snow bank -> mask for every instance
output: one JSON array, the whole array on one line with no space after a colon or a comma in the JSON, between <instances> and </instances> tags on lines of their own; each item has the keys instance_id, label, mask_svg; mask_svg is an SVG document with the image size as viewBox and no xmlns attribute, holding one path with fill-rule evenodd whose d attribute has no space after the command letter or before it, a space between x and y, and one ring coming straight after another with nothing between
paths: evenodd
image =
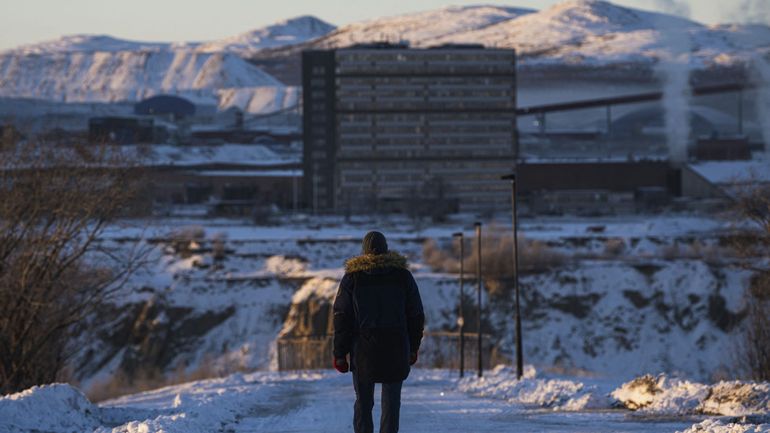
<instances>
[{"instance_id":1,"label":"snow bank","mask_svg":"<svg viewBox=\"0 0 770 433\"><path fill-rule=\"evenodd\" d=\"M626 383L610 394L625 407L632 410L638 410L658 414L704 414L738 416L770 413L770 384L734 381L708 385L672 378L662 374L656 377L649 375L642 376Z\"/></svg>"},{"instance_id":2,"label":"snow bank","mask_svg":"<svg viewBox=\"0 0 770 433\"><path fill-rule=\"evenodd\" d=\"M196 381L121 397L101 404L106 424L118 426L113 428L101 427L93 433L204 433L226 431L233 431L232 426L257 407L273 402L282 396L274 394L276 382L289 381L318 381L328 376L318 373L309 373L279 374L268 372L257 372L248 374L237 373L224 378Z\"/></svg>"},{"instance_id":3,"label":"snow bank","mask_svg":"<svg viewBox=\"0 0 770 433\"><path fill-rule=\"evenodd\" d=\"M679 414L694 413L702 401L708 396L709 386L684 380L670 378L662 374L656 377L648 374L629 381L611 393L612 397L618 400L627 408L633 410L642 410L653 413Z\"/></svg>"},{"instance_id":4,"label":"snow bank","mask_svg":"<svg viewBox=\"0 0 770 433\"><path fill-rule=\"evenodd\" d=\"M304 276L307 268L307 262L297 258L288 257L280 255L276 255L268 258L265 263L265 270L268 272L280 277L300 277Z\"/></svg>"},{"instance_id":5,"label":"snow bank","mask_svg":"<svg viewBox=\"0 0 770 433\"><path fill-rule=\"evenodd\" d=\"M517 380L515 371L511 367L501 365L496 367L482 378L467 378L460 380L458 386L459 390L479 396L504 399L511 403L527 406L535 406L560 410L575 411L587 409L608 408L610 404L609 400L600 393L596 387L586 385L577 381L561 379L536 379L536 369L531 366L526 366L522 380Z\"/></svg>"},{"instance_id":6,"label":"snow bank","mask_svg":"<svg viewBox=\"0 0 770 433\"><path fill-rule=\"evenodd\" d=\"M339 285L338 280L321 277L314 277L304 283L300 289L296 291L292 298L292 305L300 304L311 298L319 299L332 300L336 295Z\"/></svg>"},{"instance_id":7,"label":"snow bank","mask_svg":"<svg viewBox=\"0 0 770 433\"><path fill-rule=\"evenodd\" d=\"M770 424L750 424L728 423L715 419L708 419L689 428L681 433L746 433L753 432L766 433L770 432Z\"/></svg>"},{"instance_id":8,"label":"snow bank","mask_svg":"<svg viewBox=\"0 0 770 433\"><path fill-rule=\"evenodd\" d=\"M0 431L9 433L34 431L53 432L91 431L100 425L99 418L99 408L95 407L79 390L67 384L52 384L43 386L36 386L21 392L0 397Z\"/></svg>"},{"instance_id":9,"label":"snow bank","mask_svg":"<svg viewBox=\"0 0 770 433\"><path fill-rule=\"evenodd\" d=\"M710 393L707 399L702 402L701 409L704 413L711 414L718 414L734 416L744 416L759 413L770 414L770 382L759 383L749 382L732 381L728 382L720 382L714 385L710 389Z\"/></svg>"},{"instance_id":10,"label":"snow bank","mask_svg":"<svg viewBox=\"0 0 770 433\"><path fill-rule=\"evenodd\" d=\"M93 433L146 433L153 432L176 433L200 433L218 431L224 423L235 421L236 416L242 409L244 397L259 391L261 387L250 382L241 374L235 374L226 378L200 381L129 396L104 404L109 409L122 408L132 417L142 414L142 410L151 409L161 414L149 419L134 419L111 429L102 427Z\"/></svg>"}]
</instances>

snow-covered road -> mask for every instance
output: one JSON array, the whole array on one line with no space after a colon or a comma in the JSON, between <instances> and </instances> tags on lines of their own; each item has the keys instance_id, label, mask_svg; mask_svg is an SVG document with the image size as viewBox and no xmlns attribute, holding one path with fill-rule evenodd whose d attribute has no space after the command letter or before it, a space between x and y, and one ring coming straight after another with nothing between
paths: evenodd
<instances>
[{"instance_id":1,"label":"snow-covered road","mask_svg":"<svg viewBox=\"0 0 770 433\"><path fill-rule=\"evenodd\" d=\"M354 397L350 374L342 375L332 371L316 371L284 373L264 371L185 383L122 397L94 406L78 389L66 384L45 385L0 398L0 433L18 433L34 431L53 433L87 432L100 433L331 433L352 432L352 416ZM613 409L607 394L613 383L605 379L585 378L586 384L555 378L534 378L534 369L520 381L506 368L497 368L480 381L472 378L458 383L455 371L415 369L403 387L401 431L407 433L583 432L588 433L647 432L770 433L769 403L766 384L720 383L708 389L721 399L732 396L733 406L721 408L728 412L751 414L751 418L736 422L737 416L700 416L685 391L694 389L697 384L661 378L655 398L666 400L666 411L629 410ZM732 387L744 393L754 406L739 405L734 395L719 389ZM641 399L646 397L624 384L621 388ZM379 408L375 405L375 420L379 419ZM649 407L662 406L654 402ZM697 400L704 404L714 402Z\"/></svg>"},{"instance_id":2,"label":"snow-covered road","mask_svg":"<svg viewBox=\"0 0 770 433\"><path fill-rule=\"evenodd\" d=\"M443 373L417 372L405 382L402 399L401 431L405 433L426 433L438 430L443 433L458 432L468 433L527 432L672 432L685 430L697 421L681 419L673 420L634 418L626 411L558 412L547 410L526 410L501 400L473 397L455 390L455 383ZM335 433L352 431L352 414L354 397L350 375L337 375L313 381L285 381L272 384L268 399L264 394L232 423L227 425L224 431L239 432L262 432L285 433L294 432ZM374 412L375 425L379 418L378 397Z\"/></svg>"}]
</instances>

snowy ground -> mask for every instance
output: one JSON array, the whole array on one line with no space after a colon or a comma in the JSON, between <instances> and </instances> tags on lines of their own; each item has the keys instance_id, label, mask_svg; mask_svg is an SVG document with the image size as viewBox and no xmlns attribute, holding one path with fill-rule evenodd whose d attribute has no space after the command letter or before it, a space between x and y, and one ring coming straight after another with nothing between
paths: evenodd
<instances>
[{"instance_id":1,"label":"snowy ground","mask_svg":"<svg viewBox=\"0 0 770 433\"><path fill-rule=\"evenodd\" d=\"M120 372L148 366L160 368L170 376L184 367L187 374L211 367L219 374L275 368L274 341L286 324L293 297L309 291L332 299L345 259L360 252L360 237L369 229L378 228L387 234L391 248L408 256L426 306L429 331L455 331L459 283L457 275L433 271L422 259L423 239L430 238L445 244L459 228L471 237L473 215L462 215L440 225L425 226L407 219L358 217L346 223L343 218L317 218L288 217L278 226L256 226L244 221L225 219L170 218L130 221L109 227L103 238L107 247L119 249L145 238L151 250L148 268L136 273L115 302L114 320L104 326L103 338L85 340L73 363L79 385L90 395ZM554 250L574 260L549 272L528 274L522 277L526 361L544 370L557 365L559 371L595 371L613 377L616 385L646 373L674 372L693 380L707 381L724 372L719 378L732 377L728 357L737 334L713 318L714 307L721 307L728 318L740 313L749 275L743 269L721 265L716 244L734 227L729 221L686 215L620 217L616 218L555 218L523 219L521 227L523 237L548 244ZM490 325L502 336L513 336L507 297L490 302L486 296L483 304L491 306ZM206 234L198 249L187 254L176 253L168 242L170 231L199 231ZM700 249L717 256L707 263L696 256L667 260L662 254L670 249L690 253L696 239ZM484 223L484 231L509 231L507 214ZM625 245L622 253L603 258L609 240L619 240ZM227 250L225 259L214 261L211 247L219 238ZM500 337L500 354L511 357L512 338Z\"/></svg>"},{"instance_id":2,"label":"snowy ground","mask_svg":"<svg viewBox=\"0 0 770 433\"><path fill-rule=\"evenodd\" d=\"M482 381L469 378L460 382L449 371L416 370L405 385L401 431L424 432L441 429L451 432L553 431L558 432L770 432L770 385L735 382L705 383L710 376L698 373L702 367L711 372L734 335L719 328L708 315L708 299L722 299L727 312L740 311L739 296L746 284L743 273L691 258L664 260L660 251L678 245L685 250L696 239L706 248L735 227L724 220L679 215L597 219L555 218L522 221L524 237L539 240L570 256L585 257L560 270L526 276L523 287L536 287L542 298L524 298L526 341L542 348L525 347L528 361L551 371L569 372L577 377L527 369L525 381L516 381L509 368L487 373ZM151 241L154 267L134 276L120 308L156 305L148 342L178 335L173 314L194 324L195 318L233 310L204 334L182 341L169 368L181 363L193 368L209 355L251 371L271 367L271 344L284 325L284 315L293 298L334 291L344 258L359 252L361 235L371 227L386 231L393 248L409 256L430 314L432 330L452 328L458 277L433 271L420 261L423 238L447 242L458 228L470 233L469 215L441 225L412 227L413 222L362 218L346 223L341 220L291 220L280 226L261 227L229 220L161 219L110 227L103 242L118 245L138 237ZM333 372L287 373L260 371L162 388L94 405L69 385L47 386L0 398L0 432L54 432L333 432L351 430L353 394L350 378ZM82 362L80 386L86 390L118 368L132 346L113 347L100 340L86 345L108 363ZM171 227L205 230L204 247L182 257L164 241ZM598 260L591 254L602 253L608 238L621 238L627 248L616 258ZM584 313L543 302L586 298L597 298ZM217 268L208 249L214 238L223 239L228 255ZM553 369L554 339L571 358L571 368ZM502 217L484 230L508 230ZM632 346L615 347L619 331ZM583 338L593 338L588 346L596 353L583 354ZM641 297L622 297L631 290L639 292ZM632 377L667 372L630 381ZM610 337L594 341L599 332ZM711 342L699 348L697 340Z\"/></svg>"},{"instance_id":3,"label":"snowy ground","mask_svg":"<svg viewBox=\"0 0 770 433\"><path fill-rule=\"evenodd\" d=\"M36 388L0 399L0 432L40 431L50 432L93 431L100 433L181 432L332 432L351 431L352 407L354 398L350 375L325 372L286 373L262 372L189 383L124 397L95 406L66 384ZM483 396L469 390L468 385L475 384L479 390L485 384L513 385L509 369L488 373L489 381L472 378L459 382L455 372L440 370L415 370L404 386L401 419L401 432L511 432L669 432L684 431L700 423L708 429L690 431L749 431L770 432L770 425L745 423L728 426L736 419L709 417L698 414L642 413L613 407L606 392L613 385L600 381L526 377L519 385L521 394L528 396L529 403L502 398L494 393ZM546 397L554 386L533 386L538 383L572 382L584 391L562 391L578 395L588 389L608 399L597 408L572 411L548 406ZM767 416L767 407L760 409L757 416ZM38 416L43 409L48 413L46 417ZM375 407L375 420L380 415Z\"/></svg>"}]
</instances>

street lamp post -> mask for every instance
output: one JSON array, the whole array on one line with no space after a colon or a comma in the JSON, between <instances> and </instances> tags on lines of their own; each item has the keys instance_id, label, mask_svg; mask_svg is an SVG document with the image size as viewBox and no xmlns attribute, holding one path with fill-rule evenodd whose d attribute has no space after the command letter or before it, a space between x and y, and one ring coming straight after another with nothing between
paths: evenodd
<instances>
[{"instance_id":1,"label":"street lamp post","mask_svg":"<svg viewBox=\"0 0 770 433\"><path fill-rule=\"evenodd\" d=\"M481 238L481 223L476 221L475 226L477 245L477 339L478 347L477 345L478 355L478 377L482 377L483 372L482 361L482 332L481 328L482 324L482 273Z\"/></svg>"},{"instance_id":2,"label":"street lamp post","mask_svg":"<svg viewBox=\"0 0 770 433\"><path fill-rule=\"evenodd\" d=\"M465 359L464 350L464 273L464 236L462 232L459 232L452 235L459 240L460 272L459 301L458 325L459 327L459 341L460 351L459 374L461 378L464 377L464 363Z\"/></svg>"},{"instance_id":3,"label":"street lamp post","mask_svg":"<svg viewBox=\"0 0 770 433\"><path fill-rule=\"evenodd\" d=\"M512 218L513 244L513 258L514 280L515 304L515 334L517 377L521 380L523 373L523 363L522 342L520 304L519 275L518 266L517 212L517 196L516 191L517 187L516 178L516 173L504 176L501 179L511 181Z\"/></svg>"}]
</instances>

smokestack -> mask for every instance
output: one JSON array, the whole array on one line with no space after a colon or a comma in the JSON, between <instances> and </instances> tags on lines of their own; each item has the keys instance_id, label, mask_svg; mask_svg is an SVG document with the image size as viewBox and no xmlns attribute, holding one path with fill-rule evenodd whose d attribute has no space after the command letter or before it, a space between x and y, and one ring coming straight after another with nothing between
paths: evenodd
<instances>
[{"instance_id":1,"label":"smokestack","mask_svg":"<svg viewBox=\"0 0 770 433\"><path fill-rule=\"evenodd\" d=\"M760 124L765 153L765 160L770 162L770 62L767 57L768 53L758 53L752 56L752 80L756 82L757 88L757 96L756 101L758 116L758 120Z\"/></svg>"}]
</instances>

